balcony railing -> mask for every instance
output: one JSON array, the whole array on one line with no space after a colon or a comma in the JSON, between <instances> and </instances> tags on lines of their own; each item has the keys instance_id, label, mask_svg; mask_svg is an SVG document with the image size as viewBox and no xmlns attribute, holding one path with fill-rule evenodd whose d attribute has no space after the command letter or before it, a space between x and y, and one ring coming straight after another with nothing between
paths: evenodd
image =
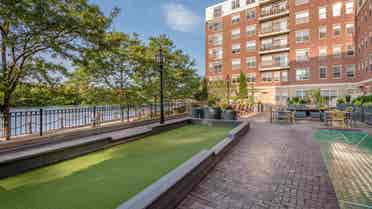
<instances>
[{"instance_id":1,"label":"balcony railing","mask_svg":"<svg viewBox=\"0 0 372 209\"><path fill-rule=\"evenodd\" d=\"M275 6L268 10L263 10L262 8L261 13L261 18L269 17L270 16L274 16L280 14L281 14L288 11L289 7L288 8L288 4L284 5L286 6L279 5Z\"/></svg>"},{"instance_id":2,"label":"balcony railing","mask_svg":"<svg viewBox=\"0 0 372 209\"><path fill-rule=\"evenodd\" d=\"M278 44L276 45L262 45L261 47L261 51L275 50L280 49L284 49L289 47L289 44Z\"/></svg>"},{"instance_id":3,"label":"balcony railing","mask_svg":"<svg viewBox=\"0 0 372 209\"><path fill-rule=\"evenodd\" d=\"M286 27L269 27L271 28L267 27L269 28L262 28L261 30L261 34L273 33L278 32L283 32L289 29Z\"/></svg>"},{"instance_id":4,"label":"balcony railing","mask_svg":"<svg viewBox=\"0 0 372 209\"><path fill-rule=\"evenodd\" d=\"M269 28L261 29L261 31L259 35L259 37L266 37L274 35L278 35L288 33L291 31L288 28L280 27L276 28Z\"/></svg>"},{"instance_id":5,"label":"balcony railing","mask_svg":"<svg viewBox=\"0 0 372 209\"><path fill-rule=\"evenodd\" d=\"M261 63L260 67L260 71L268 71L273 70L288 69L289 67L288 62L284 62L284 61L283 62L271 63L273 64L269 63L264 64L266 63Z\"/></svg>"}]
</instances>

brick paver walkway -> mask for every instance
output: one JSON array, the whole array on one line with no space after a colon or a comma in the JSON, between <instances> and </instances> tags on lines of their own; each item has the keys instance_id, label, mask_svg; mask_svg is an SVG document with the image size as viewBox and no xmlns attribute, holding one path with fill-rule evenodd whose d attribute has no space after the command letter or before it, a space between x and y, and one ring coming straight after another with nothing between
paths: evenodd
<instances>
[{"instance_id":1,"label":"brick paver walkway","mask_svg":"<svg viewBox=\"0 0 372 209\"><path fill-rule=\"evenodd\" d=\"M314 130L310 126L296 125L291 126L270 124L265 121L259 116L254 119L251 130L241 141L189 195L179 206L179 209L280 209L339 209L337 199L320 152L320 146L312 139Z\"/></svg>"}]
</instances>

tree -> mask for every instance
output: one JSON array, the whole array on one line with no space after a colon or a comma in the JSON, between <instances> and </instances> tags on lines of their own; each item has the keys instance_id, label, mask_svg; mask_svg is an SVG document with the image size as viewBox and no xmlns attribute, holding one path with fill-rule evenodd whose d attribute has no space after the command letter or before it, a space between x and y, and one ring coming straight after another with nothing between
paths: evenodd
<instances>
[{"instance_id":1,"label":"tree","mask_svg":"<svg viewBox=\"0 0 372 209\"><path fill-rule=\"evenodd\" d=\"M149 43L146 47L145 53L138 57L138 62L142 64L136 68L134 79L135 87L138 92L140 98L143 98L144 101L154 101L158 98L160 90L160 79L159 66L155 61L155 57L159 52L160 48L162 49L165 60L164 68L165 98L168 100L175 100L181 98L190 98L193 96L193 92L197 91L199 84L199 79L196 74L195 62L181 50L178 50L171 39L164 35L161 35L156 37L150 37Z\"/></svg>"},{"instance_id":2,"label":"tree","mask_svg":"<svg viewBox=\"0 0 372 209\"><path fill-rule=\"evenodd\" d=\"M239 82L239 99L241 99L242 100L247 98L248 91L247 86L247 82L245 74L242 72L240 73Z\"/></svg>"},{"instance_id":3,"label":"tree","mask_svg":"<svg viewBox=\"0 0 372 209\"><path fill-rule=\"evenodd\" d=\"M32 75L37 75L47 77L51 75L50 71L56 71L64 64L56 64L50 61L57 57L68 58L78 60L80 52L84 48L94 47L94 43L100 42L105 31L110 26L112 17L119 11L116 8L109 18L104 16L97 6L90 5L87 0L72 1L36 0L2 0L0 3L0 45L1 56L0 89L3 95L0 109L4 118L4 128L5 138L9 140L10 134L10 104L14 91L21 81ZM51 63L55 64L55 68L51 69L47 68L40 69L35 67L44 63Z\"/></svg>"},{"instance_id":4,"label":"tree","mask_svg":"<svg viewBox=\"0 0 372 209\"><path fill-rule=\"evenodd\" d=\"M117 102L121 105L129 102L130 92L134 85L133 80L133 75L135 72L136 67L140 65L136 58L140 54L144 54L144 48L141 43L136 34L132 35L132 36L117 32L114 32L106 34L104 43L99 50L87 50L84 55L85 60L83 69L91 76L93 77L92 81L98 86L103 85L104 87L112 90L117 98Z\"/></svg>"},{"instance_id":5,"label":"tree","mask_svg":"<svg viewBox=\"0 0 372 209\"><path fill-rule=\"evenodd\" d=\"M205 77L202 81L201 97L201 101L207 101L208 99L208 81Z\"/></svg>"}]
</instances>

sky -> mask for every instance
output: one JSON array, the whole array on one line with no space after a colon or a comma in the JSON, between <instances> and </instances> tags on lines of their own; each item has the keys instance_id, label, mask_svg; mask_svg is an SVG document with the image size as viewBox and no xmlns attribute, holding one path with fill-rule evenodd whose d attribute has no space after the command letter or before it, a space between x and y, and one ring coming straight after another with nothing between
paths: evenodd
<instances>
[{"instance_id":1,"label":"sky","mask_svg":"<svg viewBox=\"0 0 372 209\"><path fill-rule=\"evenodd\" d=\"M183 50L196 60L199 75L204 75L205 61L205 28L205 8L212 5L224 1L222 0L90 0L91 3L99 5L102 11L107 15L115 6L121 8L121 13L115 20L113 26L115 30L127 33L138 33L143 41L152 36L165 34L174 41L176 47Z\"/></svg>"}]
</instances>

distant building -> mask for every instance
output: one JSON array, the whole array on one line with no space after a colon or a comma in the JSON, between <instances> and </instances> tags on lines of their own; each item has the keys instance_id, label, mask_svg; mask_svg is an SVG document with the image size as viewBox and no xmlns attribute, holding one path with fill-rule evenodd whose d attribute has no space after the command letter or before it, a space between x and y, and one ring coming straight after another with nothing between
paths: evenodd
<instances>
[{"instance_id":1,"label":"distant building","mask_svg":"<svg viewBox=\"0 0 372 209\"><path fill-rule=\"evenodd\" d=\"M206 76L210 81L231 79L233 83L237 83L240 72L244 72L249 82L253 82L257 91L255 95L256 99L264 103L278 104L286 102L288 97L305 97L307 91L316 88L320 88L322 96L327 97L334 103L337 97L348 95L361 95L366 92L372 92L369 87L372 83L372 23L371 8L372 0L363 1L356 3L350 0L227 0L206 9Z\"/></svg>"}]
</instances>

